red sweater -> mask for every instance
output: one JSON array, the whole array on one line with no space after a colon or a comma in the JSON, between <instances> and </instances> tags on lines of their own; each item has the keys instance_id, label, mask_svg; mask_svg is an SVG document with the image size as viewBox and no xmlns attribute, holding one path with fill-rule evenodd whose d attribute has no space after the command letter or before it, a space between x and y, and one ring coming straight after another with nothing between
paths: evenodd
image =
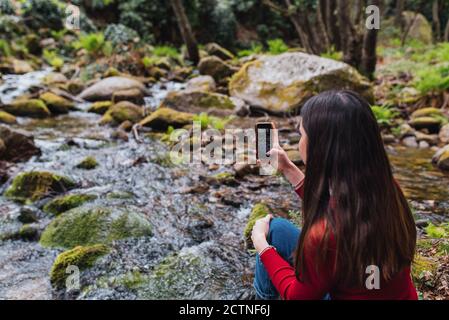
<instances>
[{"instance_id":1,"label":"red sweater","mask_svg":"<svg viewBox=\"0 0 449 320\"><path fill-rule=\"evenodd\" d=\"M304 252L308 277L307 281L301 282L296 279L294 268L278 254L275 249L269 249L264 252L260 258L266 269L274 285L280 294L282 299L289 300L318 300L323 298L327 292L330 294L332 300L370 299L389 300L417 300L417 293L412 281L410 273L410 267L405 268L387 283L383 281L380 282L380 289L375 289L369 290L365 287L359 288L347 288L335 285L333 280L332 269L335 259L334 250L330 250L329 260L322 269L317 271L315 265L312 255L316 250L317 241L313 241L319 238L319 230L323 228L317 227L318 232L317 237L313 236L314 232L311 232L313 239L308 239L309 246L305 247ZM303 183L295 190L301 199L304 197ZM331 236L329 240L329 248L335 248L335 239Z\"/></svg>"}]
</instances>

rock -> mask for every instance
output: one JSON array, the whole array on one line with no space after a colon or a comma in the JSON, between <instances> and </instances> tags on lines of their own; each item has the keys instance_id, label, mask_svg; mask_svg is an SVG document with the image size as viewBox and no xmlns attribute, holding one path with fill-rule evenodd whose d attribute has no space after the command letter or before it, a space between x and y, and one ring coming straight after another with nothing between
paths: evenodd
<instances>
[{"instance_id":1,"label":"rock","mask_svg":"<svg viewBox=\"0 0 449 320\"><path fill-rule=\"evenodd\" d=\"M305 101L317 93L332 89L351 89L361 94L370 102L374 101L373 90L369 82L364 78L353 68L345 63L299 52L289 52L274 56L262 56L256 60L246 63L232 78L229 84L230 95L242 99L252 106L274 114L297 113Z\"/></svg>"},{"instance_id":2,"label":"rock","mask_svg":"<svg viewBox=\"0 0 449 320\"><path fill-rule=\"evenodd\" d=\"M426 134L419 131L418 130L415 134L416 139L419 143L421 142L425 142L429 145L437 145L438 143L438 135L434 134Z\"/></svg>"},{"instance_id":3,"label":"rock","mask_svg":"<svg viewBox=\"0 0 449 320\"><path fill-rule=\"evenodd\" d=\"M66 76L64 74L60 73L52 72L44 77L43 82L44 84L49 85L64 83L68 82L68 80Z\"/></svg>"},{"instance_id":4,"label":"rock","mask_svg":"<svg viewBox=\"0 0 449 320\"><path fill-rule=\"evenodd\" d=\"M175 91L168 94L161 104L161 107L165 107L184 112L197 113L205 112L212 113L216 113L221 116L220 112L227 111L232 112L236 107L234 103L228 96L216 93L201 91L184 91Z\"/></svg>"},{"instance_id":5,"label":"rock","mask_svg":"<svg viewBox=\"0 0 449 320\"><path fill-rule=\"evenodd\" d=\"M186 87L185 90L188 91L196 91L211 92L215 92L216 90L216 85L215 81L211 76L207 75L203 76L199 76L191 79L186 83Z\"/></svg>"},{"instance_id":6,"label":"rock","mask_svg":"<svg viewBox=\"0 0 449 320\"><path fill-rule=\"evenodd\" d=\"M255 165L253 165L246 163L236 163L233 167L233 168L235 172L235 176L240 179L246 176L246 175L257 174L259 173L259 167Z\"/></svg>"},{"instance_id":7,"label":"rock","mask_svg":"<svg viewBox=\"0 0 449 320\"><path fill-rule=\"evenodd\" d=\"M75 106L73 102L66 99L55 94L51 92L46 92L42 94L41 94L39 98L43 101L44 101L49 110L54 114L65 114L69 113L70 110L74 109Z\"/></svg>"},{"instance_id":8,"label":"rock","mask_svg":"<svg viewBox=\"0 0 449 320\"><path fill-rule=\"evenodd\" d=\"M0 138L0 155L4 154L2 153L5 152L6 148L5 142Z\"/></svg>"},{"instance_id":9,"label":"rock","mask_svg":"<svg viewBox=\"0 0 449 320\"><path fill-rule=\"evenodd\" d=\"M43 211L48 214L54 215L56 216L62 213L70 210L74 208L82 206L85 203L97 199L97 195L85 194L71 194L73 195L68 195L57 197L50 201L43 207Z\"/></svg>"},{"instance_id":10,"label":"rock","mask_svg":"<svg viewBox=\"0 0 449 320\"><path fill-rule=\"evenodd\" d=\"M402 14L404 21L404 25L409 26L408 38L416 39L425 44L431 44L433 40L432 30L432 26L425 17L421 13L417 13L409 11L404 11Z\"/></svg>"},{"instance_id":11,"label":"rock","mask_svg":"<svg viewBox=\"0 0 449 320\"><path fill-rule=\"evenodd\" d=\"M429 133L438 133L440 129L442 122L442 120L434 117L426 116L422 116L424 117L419 117L411 119L409 122L410 126L417 130L427 129Z\"/></svg>"},{"instance_id":12,"label":"rock","mask_svg":"<svg viewBox=\"0 0 449 320\"><path fill-rule=\"evenodd\" d=\"M30 223L34 223L38 221L37 212L37 210L31 207L28 207L26 206L21 208L19 218L18 216L18 220L22 223L26 224Z\"/></svg>"},{"instance_id":13,"label":"rock","mask_svg":"<svg viewBox=\"0 0 449 320\"><path fill-rule=\"evenodd\" d=\"M100 101L93 103L88 109L87 111L93 113L101 114L102 115L106 113L113 104L111 101Z\"/></svg>"},{"instance_id":14,"label":"rock","mask_svg":"<svg viewBox=\"0 0 449 320\"><path fill-rule=\"evenodd\" d=\"M16 237L18 239L26 241L35 241L39 240L40 231L37 227L31 224L24 224L20 229Z\"/></svg>"},{"instance_id":15,"label":"rock","mask_svg":"<svg viewBox=\"0 0 449 320\"><path fill-rule=\"evenodd\" d=\"M16 116L30 117L33 118L43 118L51 116L51 113L43 101L38 99L20 99L12 102L12 103L4 105L2 108L2 110Z\"/></svg>"},{"instance_id":16,"label":"rock","mask_svg":"<svg viewBox=\"0 0 449 320\"><path fill-rule=\"evenodd\" d=\"M439 169L444 170L449 170L449 145L446 145L446 146L442 148L436 152L432 159L432 161Z\"/></svg>"},{"instance_id":17,"label":"rock","mask_svg":"<svg viewBox=\"0 0 449 320\"><path fill-rule=\"evenodd\" d=\"M83 159L78 165L77 163L76 168L88 170L90 170L94 169L99 165L97 161L94 157L90 156Z\"/></svg>"},{"instance_id":18,"label":"rock","mask_svg":"<svg viewBox=\"0 0 449 320\"><path fill-rule=\"evenodd\" d=\"M0 111L0 123L11 124L16 124L17 122L17 121L16 117L4 111Z\"/></svg>"},{"instance_id":19,"label":"rock","mask_svg":"<svg viewBox=\"0 0 449 320\"><path fill-rule=\"evenodd\" d=\"M248 221L244 230L244 237L246 245L248 249L253 248L253 246L251 238L252 229L254 225L257 220L266 217L269 213L270 211L266 204L262 203L257 203L253 208L248 219Z\"/></svg>"},{"instance_id":20,"label":"rock","mask_svg":"<svg viewBox=\"0 0 449 320\"><path fill-rule=\"evenodd\" d=\"M151 229L151 225L143 215L137 213L117 210L111 208L99 207L84 207L75 208L59 215L52 221L44 231L41 237L40 243L45 247L53 247L72 248L76 246L83 245L106 244L116 240L132 237L143 237L152 235Z\"/></svg>"},{"instance_id":21,"label":"rock","mask_svg":"<svg viewBox=\"0 0 449 320\"><path fill-rule=\"evenodd\" d=\"M26 61L22 60L14 59L12 60L11 73L18 74L25 74L34 71L33 67Z\"/></svg>"},{"instance_id":22,"label":"rock","mask_svg":"<svg viewBox=\"0 0 449 320\"><path fill-rule=\"evenodd\" d=\"M211 176L200 176L200 179L203 180L210 185L216 186L220 186L225 185L234 186L238 185L238 183L235 178L234 174L229 172L224 172L216 174L215 174Z\"/></svg>"},{"instance_id":23,"label":"rock","mask_svg":"<svg viewBox=\"0 0 449 320\"><path fill-rule=\"evenodd\" d=\"M419 141L419 148L424 149L429 148L430 146L428 142L426 141Z\"/></svg>"},{"instance_id":24,"label":"rock","mask_svg":"<svg viewBox=\"0 0 449 320\"><path fill-rule=\"evenodd\" d=\"M400 130L399 134L400 138L403 138L409 136L415 136L415 131L409 124L405 123L404 123L399 126Z\"/></svg>"},{"instance_id":25,"label":"rock","mask_svg":"<svg viewBox=\"0 0 449 320\"><path fill-rule=\"evenodd\" d=\"M127 101L123 101L114 105L106 112L101 120L101 124L105 124L112 123L120 124L125 121L130 121L133 123L140 121L143 117L143 108L132 103Z\"/></svg>"},{"instance_id":26,"label":"rock","mask_svg":"<svg viewBox=\"0 0 449 320\"><path fill-rule=\"evenodd\" d=\"M169 126L171 126L176 129L182 127L186 125L192 124L194 118L194 114L181 112L168 108L158 108L158 109L142 120L139 124L146 127L151 127L153 130L166 132Z\"/></svg>"},{"instance_id":27,"label":"rock","mask_svg":"<svg viewBox=\"0 0 449 320\"><path fill-rule=\"evenodd\" d=\"M50 271L50 278L51 284L55 287L60 289L65 288L66 282L66 278L71 274L66 272L69 266L75 266L81 271L86 269L92 267L97 259L109 252L109 250L107 246L99 244L99 245L88 246L84 247L82 246L78 246L72 249L59 254L55 260L53 265Z\"/></svg>"},{"instance_id":28,"label":"rock","mask_svg":"<svg viewBox=\"0 0 449 320\"><path fill-rule=\"evenodd\" d=\"M209 55L216 56L223 60L231 60L235 58L235 56L228 50L222 47L216 43L208 43L204 48L205 50Z\"/></svg>"},{"instance_id":29,"label":"rock","mask_svg":"<svg viewBox=\"0 0 449 320\"><path fill-rule=\"evenodd\" d=\"M77 95L81 93L85 88L84 84L82 83L78 80L73 80L69 81L61 88L69 92L74 95Z\"/></svg>"},{"instance_id":30,"label":"rock","mask_svg":"<svg viewBox=\"0 0 449 320\"><path fill-rule=\"evenodd\" d=\"M117 103L123 101L128 101L138 105L140 105L144 104L144 95L142 91L138 89L129 89L125 90L121 90L114 93L112 99L113 103Z\"/></svg>"},{"instance_id":31,"label":"rock","mask_svg":"<svg viewBox=\"0 0 449 320\"><path fill-rule=\"evenodd\" d=\"M27 172L17 175L14 179L11 186L5 191L4 196L15 201L25 203L30 203L49 196L52 196L66 192L76 187L76 183L67 177L61 176L53 173L42 171L34 171L32 172Z\"/></svg>"},{"instance_id":32,"label":"rock","mask_svg":"<svg viewBox=\"0 0 449 320\"><path fill-rule=\"evenodd\" d=\"M0 134L1 140L3 144L3 148L0 147L0 160L12 162L16 162L25 161L29 160L32 156L36 155L40 155L41 152L39 148L35 146L33 137L19 131L14 131L4 126L0 126Z\"/></svg>"},{"instance_id":33,"label":"rock","mask_svg":"<svg viewBox=\"0 0 449 320\"><path fill-rule=\"evenodd\" d=\"M226 79L234 74L237 70L232 66L228 64L221 59L215 56L210 56L201 59L198 65L198 68L201 75L208 75L213 77L215 81L219 83L223 83Z\"/></svg>"},{"instance_id":34,"label":"rock","mask_svg":"<svg viewBox=\"0 0 449 320\"><path fill-rule=\"evenodd\" d=\"M444 143L449 143L449 123L445 125L440 129L439 135L439 139Z\"/></svg>"},{"instance_id":35,"label":"rock","mask_svg":"<svg viewBox=\"0 0 449 320\"><path fill-rule=\"evenodd\" d=\"M427 107L429 108L422 108L415 111L411 114L411 118L413 119L421 117L444 117L444 115L441 109L436 108L432 107Z\"/></svg>"},{"instance_id":36,"label":"rock","mask_svg":"<svg viewBox=\"0 0 449 320\"><path fill-rule=\"evenodd\" d=\"M125 77L109 77L98 82L83 91L78 97L85 100L90 101L100 101L111 100L114 92L131 89L137 89L143 93L145 92L145 88L143 84L137 80Z\"/></svg>"},{"instance_id":37,"label":"rock","mask_svg":"<svg viewBox=\"0 0 449 320\"><path fill-rule=\"evenodd\" d=\"M237 116L241 117L245 117L249 115L250 115L251 111L249 106L247 105L245 101L239 98L234 97L230 97L231 101L234 103L235 107L234 112Z\"/></svg>"},{"instance_id":38,"label":"rock","mask_svg":"<svg viewBox=\"0 0 449 320\"><path fill-rule=\"evenodd\" d=\"M35 55L40 56L42 53L42 49L40 46L40 41L38 36L34 34L28 34L25 38L25 44L29 53Z\"/></svg>"},{"instance_id":39,"label":"rock","mask_svg":"<svg viewBox=\"0 0 449 320\"><path fill-rule=\"evenodd\" d=\"M417 148L418 147L418 143L415 136L406 136L402 141L402 142L405 146L413 148Z\"/></svg>"}]
</instances>

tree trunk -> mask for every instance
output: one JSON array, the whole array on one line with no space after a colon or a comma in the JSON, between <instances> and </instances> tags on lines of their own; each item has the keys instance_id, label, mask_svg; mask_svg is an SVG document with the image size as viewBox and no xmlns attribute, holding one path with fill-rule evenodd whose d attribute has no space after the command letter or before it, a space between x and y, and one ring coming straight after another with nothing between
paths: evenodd
<instances>
[{"instance_id":1,"label":"tree trunk","mask_svg":"<svg viewBox=\"0 0 449 320\"><path fill-rule=\"evenodd\" d=\"M185 12L185 10L181 0L170 0L172 8L173 8L183 40L187 48L188 59L196 65L199 61L199 52L196 40L191 28L189 21Z\"/></svg>"},{"instance_id":2,"label":"tree trunk","mask_svg":"<svg viewBox=\"0 0 449 320\"><path fill-rule=\"evenodd\" d=\"M321 52L323 52L329 50L331 45L330 46L330 41L329 37L324 20L323 9L323 5L322 0L319 0L317 4L316 16L316 21L317 29L320 35L320 38L323 40L322 45Z\"/></svg>"},{"instance_id":3,"label":"tree trunk","mask_svg":"<svg viewBox=\"0 0 449 320\"><path fill-rule=\"evenodd\" d=\"M331 43L335 46L335 49L339 51L342 50L341 40L340 36L339 29L337 22L337 18L335 13L336 11L336 4L335 0L325 0L326 11L326 18L325 16L327 29L330 39Z\"/></svg>"},{"instance_id":4,"label":"tree trunk","mask_svg":"<svg viewBox=\"0 0 449 320\"><path fill-rule=\"evenodd\" d=\"M396 0L396 9L395 22L396 26L400 28L403 33L403 31L404 27L402 14L405 9L405 0Z\"/></svg>"},{"instance_id":5,"label":"tree trunk","mask_svg":"<svg viewBox=\"0 0 449 320\"><path fill-rule=\"evenodd\" d=\"M444 41L449 42L449 21L448 19L446 26L444 36Z\"/></svg>"},{"instance_id":6,"label":"tree trunk","mask_svg":"<svg viewBox=\"0 0 449 320\"><path fill-rule=\"evenodd\" d=\"M364 36L363 43L363 49L361 66L361 70L363 74L372 80L374 78L374 74L377 62L377 57L376 53L377 43L378 30L374 28L372 29L367 29ZM373 0L372 3L374 5L379 6L379 0Z\"/></svg>"},{"instance_id":7,"label":"tree trunk","mask_svg":"<svg viewBox=\"0 0 449 320\"><path fill-rule=\"evenodd\" d=\"M358 69L360 66L362 51L362 46L360 36L357 30L351 22L350 15L350 6L348 0L337 0L338 16L338 20L340 31L341 43L344 55L344 61Z\"/></svg>"},{"instance_id":8,"label":"tree trunk","mask_svg":"<svg viewBox=\"0 0 449 320\"><path fill-rule=\"evenodd\" d=\"M433 26L435 33L435 42L437 42L441 40L441 25L439 17L439 4L438 0L434 0L432 6L432 18Z\"/></svg>"}]
</instances>

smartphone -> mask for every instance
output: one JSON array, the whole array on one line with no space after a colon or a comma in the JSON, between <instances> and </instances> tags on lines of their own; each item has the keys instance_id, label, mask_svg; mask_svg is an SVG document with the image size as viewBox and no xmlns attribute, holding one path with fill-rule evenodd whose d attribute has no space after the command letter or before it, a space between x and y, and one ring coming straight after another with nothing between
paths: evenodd
<instances>
[{"instance_id":1,"label":"smartphone","mask_svg":"<svg viewBox=\"0 0 449 320\"><path fill-rule=\"evenodd\" d=\"M266 153L272 149L273 145L273 141L272 130L275 128L273 122L262 122L256 124L256 159L266 158Z\"/></svg>"}]
</instances>

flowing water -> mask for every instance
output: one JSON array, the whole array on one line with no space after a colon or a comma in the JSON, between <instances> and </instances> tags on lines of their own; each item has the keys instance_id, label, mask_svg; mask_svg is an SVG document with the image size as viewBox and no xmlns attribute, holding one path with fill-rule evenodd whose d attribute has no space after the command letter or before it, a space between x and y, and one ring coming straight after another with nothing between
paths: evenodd
<instances>
[{"instance_id":1,"label":"flowing water","mask_svg":"<svg viewBox=\"0 0 449 320\"><path fill-rule=\"evenodd\" d=\"M74 295L51 291L48 274L54 259L61 250L43 248L37 242L7 241L0 242L0 299L44 299L61 298L102 299L189 298L196 299L248 299L253 296L252 283L254 255L246 250L242 235L251 208L254 203L265 201L279 214L286 216L288 210L296 211L300 209L298 200L286 181L279 177L246 176L234 186L221 185L204 188L201 177L230 169L225 167L217 168L189 165L171 165L168 160L168 146L149 135L144 136L144 143L137 143L131 136L128 142L111 140L112 128L98 125L99 115L79 111L49 119L20 119L19 124L11 127L26 131L34 136L36 144L42 151L42 155L17 165L16 172L46 170L69 176L80 183L80 188L71 192L94 194L98 197L91 205L121 208L143 214L153 226L153 237L115 241L109 254L97 261L95 266L81 275L81 291ZM390 151L396 175L411 200L421 207L418 214L444 220L448 215L449 178L429 165L432 152L397 148ZM0 197L0 233L13 232L22 226L17 219L22 210L34 210L39 218L38 226L42 231L52 219L39 211L43 204L39 202L30 207L24 207ZM7 102L27 91L30 86L37 86L48 70L21 76L8 76L0 87L0 100ZM148 109L155 108L168 91L182 89L182 84L156 84L151 88L152 96L146 98ZM75 166L87 156L94 156L100 165L92 171L79 169ZM199 187L196 192L186 192L191 188Z\"/></svg>"}]
</instances>

